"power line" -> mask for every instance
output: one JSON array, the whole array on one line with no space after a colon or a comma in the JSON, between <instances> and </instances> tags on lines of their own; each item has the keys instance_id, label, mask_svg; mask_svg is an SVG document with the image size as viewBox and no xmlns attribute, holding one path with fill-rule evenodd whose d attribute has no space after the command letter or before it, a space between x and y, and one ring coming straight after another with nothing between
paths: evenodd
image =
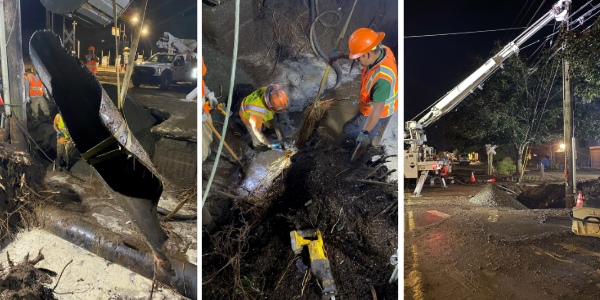
<instances>
[{"instance_id":1,"label":"power line","mask_svg":"<svg viewBox=\"0 0 600 300\"><path fill-rule=\"evenodd\" d=\"M405 36L404 38L412 38L431 37L441 36L456 35L470 34L477 33L482 33L500 31L508 30L525 29L529 27L513 27L515 28L494 29L490 30L476 31L458 32L452 33L447 33L435 34L425 35ZM548 24L544 26L552 26L552 24Z\"/></svg>"}]
</instances>

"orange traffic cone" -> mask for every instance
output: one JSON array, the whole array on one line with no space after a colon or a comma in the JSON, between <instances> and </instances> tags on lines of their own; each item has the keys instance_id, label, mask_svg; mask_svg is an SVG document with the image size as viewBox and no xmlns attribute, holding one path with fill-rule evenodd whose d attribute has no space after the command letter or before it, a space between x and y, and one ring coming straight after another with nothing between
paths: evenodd
<instances>
[{"instance_id":1,"label":"orange traffic cone","mask_svg":"<svg viewBox=\"0 0 600 300\"><path fill-rule=\"evenodd\" d=\"M576 206L584 205L583 204L583 200L581 191L579 191L578 197L577 199Z\"/></svg>"},{"instance_id":2,"label":"orange traffic cone","mask_svg":"<svg viewBox=\"0 0 600 300\"><path fill-rule=\"evenodd\" d=\"M475 182L476 180L474 176L474 172L472 172L471 182Z\"/></svg>"},{"instance_id":3,"label":"orange traffic cone","mask_svg":"<svg viewBox=\"0 0 600 300\"><path fill-rule=\"evenodd\" d=\"M486 181L488 182L495 182L495 178L493 178L488 180Z\"/></svg>"}]
</instances>

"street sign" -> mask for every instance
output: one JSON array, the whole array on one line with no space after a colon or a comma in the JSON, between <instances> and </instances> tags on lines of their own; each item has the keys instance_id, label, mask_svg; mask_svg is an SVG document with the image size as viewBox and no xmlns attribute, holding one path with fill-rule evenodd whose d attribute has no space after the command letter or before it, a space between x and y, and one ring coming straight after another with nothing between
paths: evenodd
<instances>
[{"instance_id":1,"label":"street sign","mask_svg":"<svg viewBox=\"0 0 600 300\"><path fill-rule=\"evenodd\" d=\"M488 156L491 152L492 153L495 155L496 154L495 149L497 148L497 144L496 146L486 145L487 152Z\"/></svg>"},{"instance_id":2,"label":"street sign","mask_svg":"<svg viewBox=\"0 0 600 300\"><path fill-rule=\"evenodd\" d=\"M74 41L74 31L68 32L70 31L65 31L65 39L64 44L68 43L66 42L71 42L73 45Z\"/></svg>"}]
</instances>

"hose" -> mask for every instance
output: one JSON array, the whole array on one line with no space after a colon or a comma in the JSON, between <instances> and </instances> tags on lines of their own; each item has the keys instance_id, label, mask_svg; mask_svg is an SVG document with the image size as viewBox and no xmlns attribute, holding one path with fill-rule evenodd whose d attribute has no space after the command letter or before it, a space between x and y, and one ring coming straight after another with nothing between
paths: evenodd
<instances>
[{"instance_id":1,"label":"hose","mask_svg":"<svg viewBox=\"0 0 600 300\"><path fill-rule=\"evenodd\" d=\"M228 94L228 99L227 106L223 128L220 141L212 171L207 184L206 190L202 199L201 208L202 208L210 191L210 188L212 184L216 171L221 154L224 144L230 113L234 83L235 78L237 57L238 51L239 29L240 1L241 0L236 0L235 3L236 7L235 14L235 20L234 43L233 54L231 72L230 82L230 86Z\"/></svg>"},{"instance_id":2,"label":"hose","mask_svg":"<svg viewBox=\"0 0 600 300\"><path fill-rule=\"evenodd\" d=\"M322 57L325 62L333 67L336 73L337 78L333 89L338 88L341 84L342 76L342 72L339 66L333 63L330 63L329 58L323 51L320 47L318 43L317 36L315 30L315 25L318 20L326 27L332 27L337 25L341 19L341 17L338 11L327 11L322 13L315 17L316 13L316 7L315 0L311 0L311 4L310 15L311 20L310 35L309 33L311 46L316 55ZM329 13L334 13L337 17L337 21L331 24L324 23L318 19Z\"/></svg>"}]
</instances>

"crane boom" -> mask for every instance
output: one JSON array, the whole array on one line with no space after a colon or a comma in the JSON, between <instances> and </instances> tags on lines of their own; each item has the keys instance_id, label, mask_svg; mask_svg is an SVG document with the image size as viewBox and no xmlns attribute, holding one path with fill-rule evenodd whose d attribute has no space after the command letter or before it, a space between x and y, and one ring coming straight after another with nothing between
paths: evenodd
<instances>
[{"instance_id":1,"label":"crane boom","mask_svg":"<svg viewBox=\"0 0 600 300\"><path fill-rule=\"evenodd\" d=\"M521 46L535 34L545 26L554 20L561 22L567 20L568 10L571 0L559 0L550 11L545 14L516 38L508 44L501 50L434 104L433 106L422 112L423 116L417 121L410 121L406 122L405 127L404 140L406 144L410 144L410 148L405 151L405 178L417 178L419 173L425 171L415 191L415 197L420 193L420 189L429 171L438 171L443 168L451 169L451 163L447 165L433 161L432 157L434 153L433 149L424 145L427 140L423 130L437 121L444 115L451 111L477 88L483 89L483 83L496 71L501 68L504 61L513 55L519 52Z\"/></svg>"},{"instance_id":2,"label":"crane boom","mask_svg":"<svg viewBox=\"0 0 600 300\"><path fill-rule=\"evenodd\" d=\"M534 24L528 28L519 36L514 40L508 44L499 52L473 73L448 93L423 117L419 120L419 124L426 128L440 119L445 114L450 111L470 94L471 94L476 87L482 88L482 83L499 68L501 67L503 62L514 54L518 53L520 48L523 44L543 27L558 17L554 9L547 13Z\"/></svg>"}]
</instances>

